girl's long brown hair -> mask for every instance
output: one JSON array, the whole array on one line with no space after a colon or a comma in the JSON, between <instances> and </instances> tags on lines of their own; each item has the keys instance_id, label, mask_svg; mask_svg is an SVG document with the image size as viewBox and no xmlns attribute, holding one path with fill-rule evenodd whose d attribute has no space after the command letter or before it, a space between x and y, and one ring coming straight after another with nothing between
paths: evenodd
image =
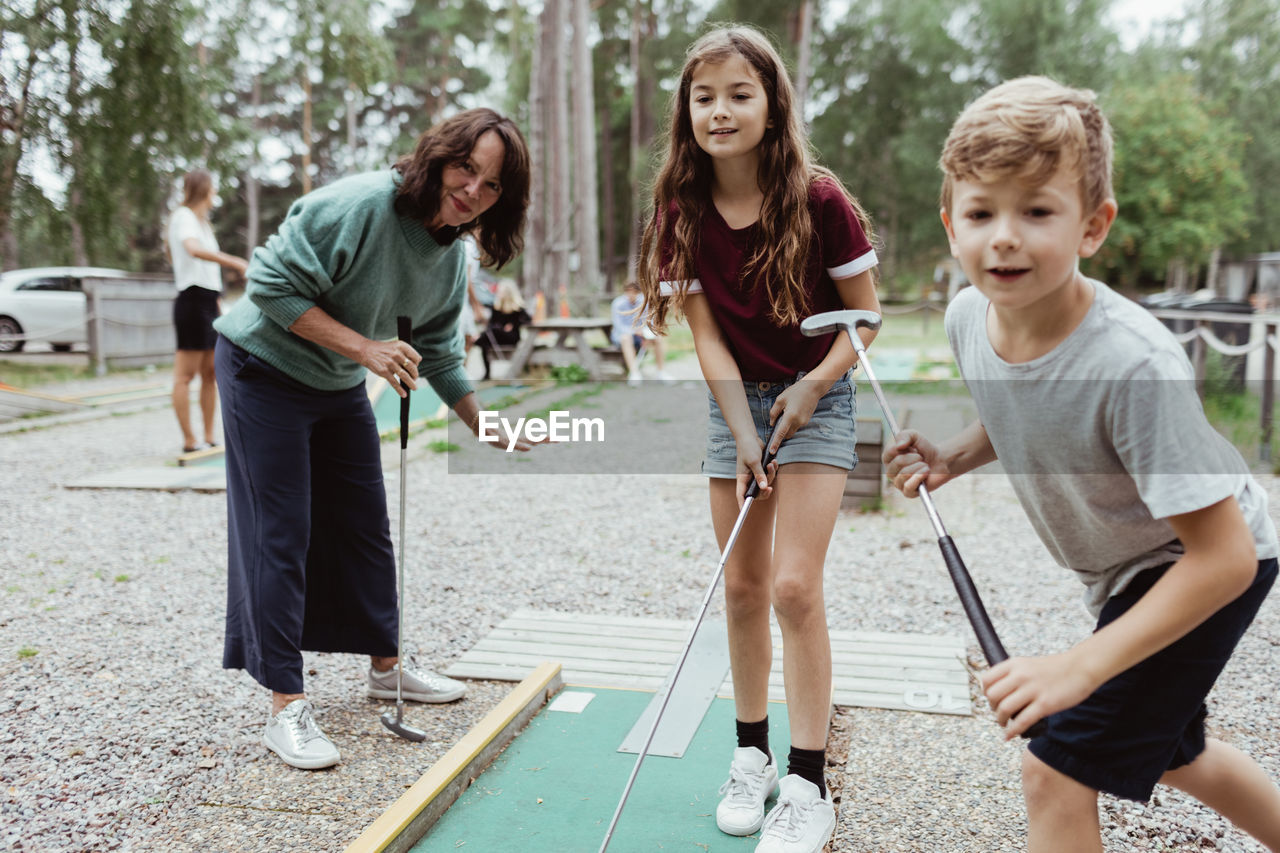
<instances>
[{"instance_id":1,"label":"girl's long brown hair","mask_svg":"<svg viewBox=\"0 0 1280 853\"><path fill-rule=\"evenodd\" d=\"M466 161L482 134L491 131L497 133L505 148L500 178L501 193L495 203L477 218L455 229L446 227L444 237L455 239L465 233L473 233L486 258L486 265L500 268L523 249L523 232L529 200L531 170L529 153L522 134L513 122L491 109L479 108L461 112L435 125L421 136L413 153L403 157L393 165L402 178L394 205L398 214L429 222L435 217L441 205L442 173L445 166Z\"/></svg>"},{"instance_id":2,"label":"girl's long brown hair","mask_svg":"<svg viewBox=\"0 0 1280 853\"><path fill-rule=\"evenodd\" d=\"M869 239L873 238L870 219L834 173L814 163L795 102L795 93L780 56L763 34L750 27L738 25L715 28L693 43L687 53L679 84L671 99L669 145L653 189L653 214L642 236L637 278L649 309L649 323L656 332L664 331L669 310L682 315L688 284L695 276L700 227L711 200L712 165L710 156L696 144L689 109L692 77L702 63L719 64L737 54L756 71L767 97L769 125L759 146L758 184L764 191L755 250L740 272L744 279L753 272L769 296L771 320L779 327L798 323L808 310L804 281L813 228L808 202L810 183L820 179L830 180L844 192ZM659 278L678 283L678 290L670 299L659 296ZM668 269L662 269L662 245L666 240L675 248ZM674 204L679 213L673 228L667 213Z\"/></svg>"}]
</instances>

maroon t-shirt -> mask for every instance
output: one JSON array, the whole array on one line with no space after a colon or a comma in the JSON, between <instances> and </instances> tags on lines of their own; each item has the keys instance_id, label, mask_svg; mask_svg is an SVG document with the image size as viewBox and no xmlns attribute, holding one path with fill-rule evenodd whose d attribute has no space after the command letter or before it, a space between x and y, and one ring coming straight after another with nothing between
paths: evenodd
<instances>
[{"instance_id":1,"label":"maroon t-shirt","mask_svg":"<svg viewBox=\"0 0 1280 853\"><path fill-rule=\"evenodd\" d=\"M778 328L770 318L770 306L765 286L756 287L755 272L742 281L740 270L753 253L760 233L756 224L740 229L730 228L713 204L708 204L701 226L695 280L690 283L689 293L703 292L744 380L793 380L800 371L810 371L822 361L832 346L834 334L810 338L803 335L798 324ZM814 232L804 280L810 315L845 308L832 279L852 277L877 265L876 254L841 189L825 177L810 183L809 206ZM664 274L673 256L671 228L664 228L662 293L673 293L677 285ZM679 213L674 204L667 213L673 223Z\"/></svg>"}]
</instances>

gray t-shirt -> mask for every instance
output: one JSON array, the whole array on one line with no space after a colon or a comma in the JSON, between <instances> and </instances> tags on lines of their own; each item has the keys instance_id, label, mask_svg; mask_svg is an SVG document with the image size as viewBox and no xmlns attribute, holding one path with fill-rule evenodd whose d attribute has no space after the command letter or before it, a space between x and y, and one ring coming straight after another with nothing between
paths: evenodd
<instances>
[{"instance_id":1,"label":"gray t-shirt","mask_svg":"<svg viewBox=\"0 0 1280 853\"><path fill-rule=\"evenodd\" d=\"M1093 280L1094 300L1081 324L1052 351L1027 363L1009 364L993 350L985 328L989 301L974 287L963 289L947 310L945 325L952 349L997 456L1034 528L1056 561L1076 572L1086 586L1085 603L1095 618L1108 598L1121 591L1140 571L1178 559L1184 551L1167 517L1198 510L1235 495L1254 537L1259 560L1277 556L1277 535L1268 515L1266 494L1250 474L1239 452L1208 424L1195 391L1193 370L1183 350L1166 328L1143 308Z\"/></svg>"}]
</instances>

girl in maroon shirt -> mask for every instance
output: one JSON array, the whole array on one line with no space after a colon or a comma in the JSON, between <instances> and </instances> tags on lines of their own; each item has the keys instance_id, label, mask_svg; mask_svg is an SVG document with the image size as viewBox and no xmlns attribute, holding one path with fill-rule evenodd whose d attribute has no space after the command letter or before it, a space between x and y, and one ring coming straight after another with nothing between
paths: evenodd
<instances>
[{"instance_id":1,"label":"girl in maroon shirt","mask_svg":"<svg viewBox=\"0 0 1280 853\"><path fill-rule=\"evenodd\" d=\"M879 311L873 270L877 262L866 215L833 174L813 163L790 82L777 52L761 34L747 27L714 29L691 46L673 102L669 148L654 191L654 216L644 234L638 275L655 331L662 333L669 314L686 317L711 394L707 457L713 527L722 549L753 477L764 499L749 516L725 570L725 594L739 743L717 812L717 824L727 834L748 835L763 827L757 853L820 851L833 832L836 817L823 777L831 684L831 657L822 588L825 555L854 456L854 392L849 377L857 356L845 334L807 339L798 326L805 315L843 308ZM776 804L766 819L763 806L773 793L779 775L768 744L767 696L771 664L770 605L782 631L791 752ZM775 424L776 463L763 467L764 443ZM875 333L862 329L868 346Z\"/></svg>"}]
</instances>

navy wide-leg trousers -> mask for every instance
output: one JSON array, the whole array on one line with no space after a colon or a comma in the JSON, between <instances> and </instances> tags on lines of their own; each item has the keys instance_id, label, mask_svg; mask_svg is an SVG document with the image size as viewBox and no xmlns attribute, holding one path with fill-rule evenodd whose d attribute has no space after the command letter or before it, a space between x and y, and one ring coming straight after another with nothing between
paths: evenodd
<instances>
[{"instance_id":1,"label":"navy wide-leg trousers","mask_svg":"<svg viewBox=\"0 0 1280 853\"><path fill-rule=\"evenodd\" d=\"M229 554L224 668L243 668L265 687L281 693L304 693L302 651L351 652L390 657L397 653L396 575L376 424L364 385L338 392L317 391L295 380L220 336L215 354L226 450Z\"/></svg>"}]
</instances>

